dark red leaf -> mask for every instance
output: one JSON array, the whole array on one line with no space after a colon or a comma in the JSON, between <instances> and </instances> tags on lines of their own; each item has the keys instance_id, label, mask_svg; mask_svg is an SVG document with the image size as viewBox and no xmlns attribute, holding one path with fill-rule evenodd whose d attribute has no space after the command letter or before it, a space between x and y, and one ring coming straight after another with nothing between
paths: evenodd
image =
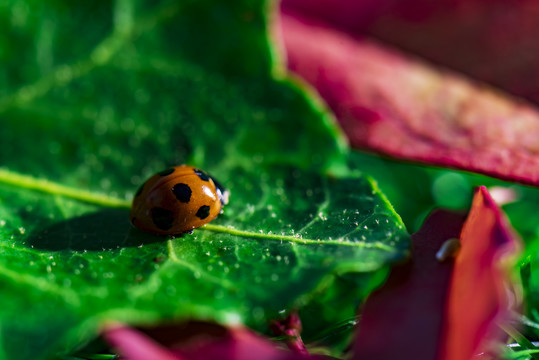
<instances>
[{"instance_id":1,"label":"dark red leaf","mask_svg":"<svg viewBox=\"0 0 539 360\"><path fill-rule=\"evenodd\" d=\"M413 261L406 264L395 267L384 287L370 296L364 306L354 347L354 359L386 360L391 359L412 360L435 359L439 349L439 341L443 327L443 310L446 306L453 265L452 260L441 264L434 256L445 241L458 236L465 219L464 215L443 211L435 211L426 219L422 228L412 236L413 246Z\"/></svg>"},{"instance_id":2,"label":"dark red leaf","mask_svg":"<svg viewBox=\"0 0 539 360\"><path fill-rule=\"evenodd\" d=\"M464 217L457 214L444 211L435 211L428 217L420 231L413 235L413 253L411 262L394 268L385 286L370 296L365 304L354 347L354 359L411 359L468 360L474 355L488 348L489 342L499 340L504 332L497 326L510 320L511 300L508 283L507 255L514 254L518 244L502 214L484 187L480 187L476 194L469 214L462 228ZM447 241L460 235L461 249L454 261L439 262L436 258L437 250Z\"/></svg>"}]
</instances>

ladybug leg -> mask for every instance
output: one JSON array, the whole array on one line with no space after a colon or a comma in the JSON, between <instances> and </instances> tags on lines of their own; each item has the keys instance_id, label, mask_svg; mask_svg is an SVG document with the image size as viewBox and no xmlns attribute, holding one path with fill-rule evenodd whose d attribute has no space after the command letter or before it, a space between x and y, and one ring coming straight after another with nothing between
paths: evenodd
<instances>
[{"instance_id":1,"label":"ladybug leg","mask_svg":"<svg viewBox=\"0 0 539 360\"><path fill-rule=\"evenodd\" d=\"M180 238L184 236L186 234L193 234L193 229L186 231L182 233L174 234L169 235L170 240L174 240L176 238Z\"/></svg>"}]
</instances>

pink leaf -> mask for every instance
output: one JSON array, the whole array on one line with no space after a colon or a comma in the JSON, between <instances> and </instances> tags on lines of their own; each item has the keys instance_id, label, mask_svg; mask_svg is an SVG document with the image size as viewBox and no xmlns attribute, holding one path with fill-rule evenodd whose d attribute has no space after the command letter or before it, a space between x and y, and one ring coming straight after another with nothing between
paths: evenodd
<instances>
[{"instance_id":1,"label":"pink leaf","mask_svg":"<svg viewBox=\"0 0 539 360\"><path fill-rule=\"evenodd\" d=\"M213 323L193 321L181 324L161 325L156 327L139 330L125 326L115 326L106 328L102 336L127 360L146 360L150 359L163 360L204 360L209 359L232 360L314 360L329 359L329 357L302 354L285 350L279 343L270 341L243 327L231 327L227 328Z\"/></svg>"},{"instance_id":2,"label":"pink leaf","mask_svg":"<svg viewBox=\"0 0 539 360\"><path fill-rule=\"evenodd\" d=\"M517 251L518 243L505 219L483 186L476 193L471 210L463 226L463 216L444 211L435 211L428 217L420 231L413 235L413 255L411 263L396 267L384 287L369 297L364 308L354 347L354 359L411 359L468 360L475 354L486 349L491 341L499 340L503 333L498 326L509 321L511 303L508 288L507 256ZM439 262L436 257L439 248L449 239L460 237L461 249L454 261Z\"/></svg>"},{"instance_id":3,"label":"pink leaf","mask_svg":"<svg viewBox=\"0 0 539 360\"><path fill-rule=\"evenodd\" d=\"M103 333L104 338L127 360L146 360L150 359L163 360L184 360L184 358L177 356L163 347L155 341L136 330L127 326L116 324L116 325L107 327Z\"/></svg>"},{"instance_id":4,"label":"pink leaf","mask_svg":"<svg viewBox=\"0 0 539 360\"><path fill-rule=\"evenodd\" d=\"M455 74L433 68L418 60L381 46L372 40L350 35L337 30L330 24L310 20L302 14L283 10L279 27L276 31L281 34L290 69L298 74L316 88L334 112L354 147L370 149L401 158L464 169L531 184L539 185L539 114L533 107L518 100L467 80Z\"/></svg>"}]
</instances>

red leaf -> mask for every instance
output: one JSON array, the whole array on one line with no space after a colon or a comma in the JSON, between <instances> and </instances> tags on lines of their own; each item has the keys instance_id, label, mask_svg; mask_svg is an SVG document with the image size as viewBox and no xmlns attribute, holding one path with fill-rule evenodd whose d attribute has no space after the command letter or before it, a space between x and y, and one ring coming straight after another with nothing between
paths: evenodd
<instances>
[{"instance_id":1,"label":"red leaf","mask_svg":"<svg viewBox=\"0 0 539 360\"><path fill-rule=\"evenodd\" d=\"M343 28L354 34L367 34L444 66L464 73L474 78L502 88L516 95L523 96L539 104L539 85L536 80L539 76L539 42L536 40L539 34L539 2L531 0L409 0L405 1L391 0L284 0L285 6L331 23L334 27Z\"/></svg>"},{"instance_id":2,"label":"red leaf","mask_svg":"<svg viewBox=\"0 0 539 360\"><path fill-rule=\"evenodd\" d=\"M279 29L287 55L289 68L298 74L317 89L336 115L354 147L371 149L397 157L434 164L459 168L526 183L539 185L539 114L534 108L508 96L504 96L492 90L472 83L457 75L435 69L417 60L381 46L370 40L351 36L324 23L312 21L300 14L283 11Z\"/></svg>"},{"instance_id":3,"label":"red leaf","mask_svg":"<svg viewBox=\"0 0 539 360\"><path fill-rule=\"evenodd\" d=\"M446 211L435 211L428 217L420 231L413 235L413 262L394 268L386 285L368 298L364 308L354 347L354 359L412 359L467 360L488 346L489 341L498 340L503 334L497 325L506 323L510 317L507 277L508 271L501 265L508 254L513 253L519 247L505 219L483 186L475 195L472 207L461 231L463 217ZM461 249L455 262L437 262L435 256L442 243L451 238L458 237L460 232Z\"/></svg>"}]
</instances>

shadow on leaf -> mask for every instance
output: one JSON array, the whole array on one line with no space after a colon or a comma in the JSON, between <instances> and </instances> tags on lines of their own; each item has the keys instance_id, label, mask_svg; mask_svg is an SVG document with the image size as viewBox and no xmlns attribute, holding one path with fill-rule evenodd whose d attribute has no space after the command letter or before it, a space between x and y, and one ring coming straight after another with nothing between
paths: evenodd
<instances>
[{"instance_id":1,"label":"shadow on leaf","mask_svg":"<svg viewBox=\"0 0 539 360\"><path fill-rule=\"evenodd\" d=\"M64 221L55 223L32 233L29 238L27 244L34 248L52 251L59 251L68 249L78 251L99 251L122 248L123 247L133 247L162 241L166 240L166 237L149 234L142 231L132 226L129 220L129 211L125 210L108 209Z\"/></svg>"}]
</instances>

